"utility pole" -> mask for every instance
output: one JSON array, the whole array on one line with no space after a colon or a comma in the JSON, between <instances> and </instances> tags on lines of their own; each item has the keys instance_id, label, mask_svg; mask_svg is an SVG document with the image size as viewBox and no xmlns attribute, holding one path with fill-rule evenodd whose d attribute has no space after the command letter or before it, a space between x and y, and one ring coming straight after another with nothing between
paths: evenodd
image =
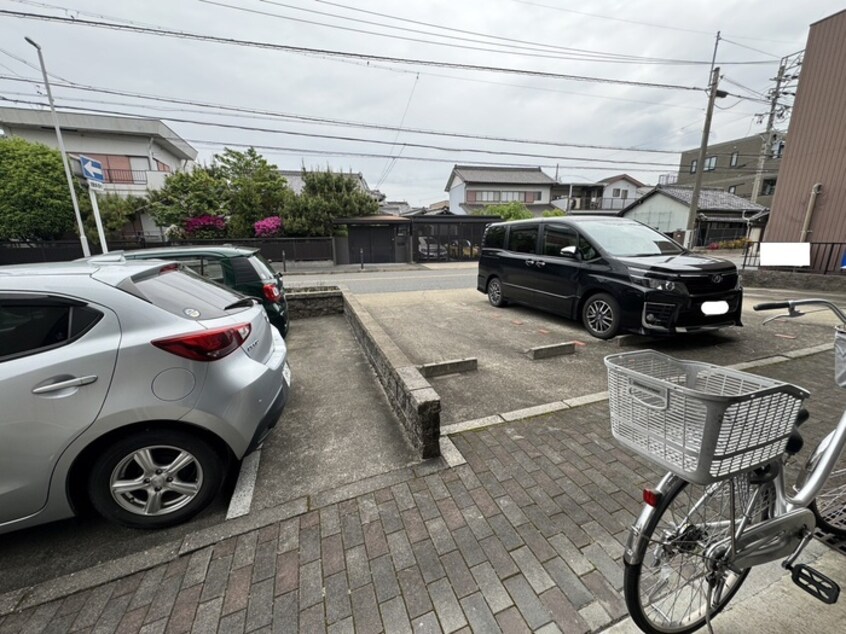
<instances>
[{"instance_id":1,"label":"utility pole","mask_svg":"<svg viewBox=\"0 0 846 634\"><path fill-rule=\"evenodd\" d=\"M711 121L713 114L714 103L718 93L719 67L715 67L716 57L722 32L718 31L715 38L715 42L710 69L709 99L707 108L699 154L697 161L697 166L694 187L692 194L686 231L685 247L692 249L696 240L694 236L698 209L699 196L704 168L704 164L710 132Z\"/></svg>"},{"instance_id":2,"label":"utility pole","mask_svg":"<svg viewBox=\"0 0 846 634\"><path fill-rule=\"evenodd\" d=\"M776 79L776 83L775 87L771 92L770 109L768 115L765 133L763 135L751 196L751 202L756 203L760 193L765 162L771 148L771 138L778 106L779 99L781 96L781 87L784 77L786 65L786 59L782 58Z\"/></svg>"},{"instance_id":3,"label":"utility pole","mask_svg":"<svg viewBox=\"0 0 846 634\"><path fill-rule=\"evenodd\" d=\"M36 48L43 77L46 91L52 115L53 122L64 167L66 177L76 218L82 250L85 257L89 257L91 254L84 228L74 185L74 181L67 156L59 123L53 100L47 72L42 52L40 45L28 37L25 37L26 42Z\"/></svg>"},{"instance_id":4,"label":"utility pole","mask_svg":"<svg viewBox=\"0 0 846 634\"><path fill-rule=\"evenodd\" d=\"M712 71L708 105L703 130L702 139L698 156L696 173L689 211L686 235L686 248L693 249L695 241L695 230L699 200L703 177L711 123L713 114L714 104L717 97L724 97L726 93L718 90L720 67L715 67Z\"/></svg>"}]
</instances>

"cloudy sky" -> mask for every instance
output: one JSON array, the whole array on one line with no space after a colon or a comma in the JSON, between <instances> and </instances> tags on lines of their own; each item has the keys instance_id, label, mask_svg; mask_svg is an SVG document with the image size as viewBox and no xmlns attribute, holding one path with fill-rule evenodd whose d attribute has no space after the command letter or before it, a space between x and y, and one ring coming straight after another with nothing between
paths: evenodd
<instances>
[{"instance_id":1,"label":"cloudy sky","mask_svg":"<svg viewBox=\"0 0 846 634\"><path fill-rule=\"evenodd\" d=\"M754 116L767 108L760 100L776 73L779 58L804 48L809 24L843 8L839 1L789 2L785 0L595 0L589 3L562 0L183 0L0 0L0 11L73 18L75 24L0 15L0 97L21 102L42 100L37 71L35 51L22 40L26 35L41 43L51 75L90 89L54 88L57 105L161 117L207 159L227 145L239 148L253 144L280 168L323 167L360 172L391 199L422 206L445 198L444 188L453 163L538 164L561 181L591 181L624 171L650 184L678 167L678 150L698 146L706 102L705 88L716 31L722 32L717 58L723 77L721 87L734 95L719 101L712 129L712 143L743 136L764 128ZM82 21L171 30L172 37L81 25ZM487 71L402 63L396 58L488 67ZM590 81L508 72L503 69L583 77ZM203 41L192 36L238 39L232 44ZM635 82L630 84L600 82L595 79ZM312 50L281 50L278 45ZM125 93L172 100L150 100ZM248 46L245 41L278 46ZM366 59L367 54L395 60Z\"/></svg>"}]
</instances>

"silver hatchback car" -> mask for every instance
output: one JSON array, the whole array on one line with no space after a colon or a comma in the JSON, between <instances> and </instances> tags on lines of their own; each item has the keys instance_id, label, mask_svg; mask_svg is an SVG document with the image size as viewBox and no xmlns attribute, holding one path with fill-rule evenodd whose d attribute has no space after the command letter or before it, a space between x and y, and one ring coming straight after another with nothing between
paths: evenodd
<instances>
[{"instance_id":1,"label":"silver hatchback car","mask_svg":"<svg viewBox=\"0 0 846 634\"><path fill-rule=\"evenodd\" d=\"M134 528L158 528L181 523L207 506L219 491L228 465L258 446L279 418L289 395L290 375L285 342L256 302L205 280L176 264L160 262L102 262L93 261L0 268L0 534L73 515L90 504L107 519Z\"/></svg>"}]
</instances>

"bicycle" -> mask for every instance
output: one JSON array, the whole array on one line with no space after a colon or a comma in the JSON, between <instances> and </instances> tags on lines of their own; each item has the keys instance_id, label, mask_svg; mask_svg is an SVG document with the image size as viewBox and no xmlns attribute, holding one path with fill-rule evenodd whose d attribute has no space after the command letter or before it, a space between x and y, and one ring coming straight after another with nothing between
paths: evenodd
<instances>
[{"instance_id":1,"label":"bicycle","mask_svg":"<svg viewBox=\"0 0 846 634\"><path fill-rule=\"evenodd\" d=\"M799 427L809 416L801 404L810 393L794 385L706 363L680 361L652 350L607 356L612 433L619 443L669 471L656 487L643 490L644 508L629 533L624 555L624 595L629 614L640 629L647 633L682 634L707 626L735 595L752 567L781 559L797 585L825 603L836 603L840 590L836 583L809 566L795 563L819 526L838 537L846 537L846 457L841 460L846 439L846 413L812 453L801 472L792 496L786 490L784 468L787 460L801 450L803 443ZM835 377L838 385L846 388L846 314L834 304L819 298L758 304L754 310L789 310L766 320L801 317L798 307L815 305L831 309L841 322L835 331Z\"/></svg>"}]
</instances>

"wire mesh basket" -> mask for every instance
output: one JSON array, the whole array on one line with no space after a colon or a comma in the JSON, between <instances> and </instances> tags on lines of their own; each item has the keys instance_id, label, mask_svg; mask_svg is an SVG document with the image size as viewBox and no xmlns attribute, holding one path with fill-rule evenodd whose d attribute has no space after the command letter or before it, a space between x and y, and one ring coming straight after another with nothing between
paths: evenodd
<instances>
[{"instance_id":1,"label":"wire mesh basket","mask_svg":"<svg viewBox=\"0 0 846 634\"><path fill-rule=\"evenodd\" d=\"M613 435L621 444L689 481L699 484L707 484L762 465L782 454L802 403L809 393L798 387L768 378L701 362L683 361L652 350L609 355L604 361L608 369L609 402Z\"/></svg>"}]
</instances>

